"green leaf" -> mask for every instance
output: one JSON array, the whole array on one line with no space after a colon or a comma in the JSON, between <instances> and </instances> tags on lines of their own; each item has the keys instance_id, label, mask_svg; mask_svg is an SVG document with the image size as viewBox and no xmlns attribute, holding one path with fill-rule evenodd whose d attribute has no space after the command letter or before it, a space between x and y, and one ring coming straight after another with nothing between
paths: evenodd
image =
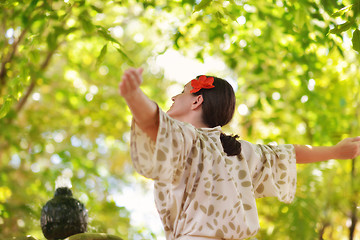
<instances>
[{"instance_id":1,"label":"green leaf","mask_svg":"<svg viewBox=\"0 0 360 240\"><path fill-rule=\"evenodd\" d=\"M71 12L66 12L63 14L58 16L58 20L61 21L63 21L70 13Z\"/></svg>"},{"instance_id":2,"label":"green leaf","mask_svg":"<svg viewBox=\"0 0 360 240\"><path fill-rule=\"evenodd\" d=\"M92 22L86 17L79 17L79 19L85 32L89 34L93 32L94 28L95 28Z\"/></svg>"},{"instance_id":3,"label":"green leaf","mask_svg":"<svg viewBox=\"0 0 360 240\"><path fill-rule=\"evenodd\" d=\"M358 0L358 2L352 5L352 7L354 15L355 16L359 15L360 11L360 3Z\"/></svg>"},{"instance_id":4,"label":"green leaf","mask_svg":"<svg viewBox=\"0 0 360 240\"><path fill-rule=\"evenodd\" d=\"M32 1L26 10L28 12L30 12L34 10L39 0L32 0Z\"/></svg>"},{"instance_id":5,"label":"green leaf","mask_svg":"<svg viewBox=\"0 0 360 240\"><path fill-rule=\"evenodd\" d=\"M345 13L349 11L353 6L354 5L350 5L345 7L344 7L337 11L330 16L334 17L338 17L341 16Z\"/></svg>"},{"instance_id":6,"label":"green leaf","mask_svg":"<svg viewBox=\"0 0 360 240\"><path fill-rule=\"evenodd\" d=\"M49 19L55 20L59 20L59 17L57 12L52 10L47 13L48 14L47 17Z\"/></svg>"},{"instance_id":7,"label":"green leaf","mask_svg":"<svg viewBox=\"0 0 360 240\"><path fill-rule=\"evenodd\" d=\"M107 44L105 44L102 48L98 57L97 56L97 61L96 65L99 66L104 60L105 56L107 52Z\"/></svg>"},{"instance_id":8,"label":"green leaf","mask_svg":"<svg viewBox=\"0 0 360 240\"><path fill-rule=\"evenodd\" d=\"M295 20L294 20L296 25L297 25L299 29L302 29L304 25L306 22L306 18L308 14L303 8L300 9L295 12Z\"/></svg>"},{"instance_id":9,"label":"green leaf","mask_svg":"<svg viewBox=\"0 0 360 240\"><path fill-rule=\"evenodd\" d=\"M79 29L75 27L71 27L71 28L65 30L64 28L64 34L67 35Z\"/></svg>"},{"instance_id":10,"label":"green leaf","mask_svg":"<svg viewBox=\"0 0 360 240\"><path fill-rule=\"evenodd\" d=\"M223 12L229 17L230 17L232 21L236 21L240 14L238 12L236 15L232 12L229 11L225 8L223 8Z\"/></svg>"},{"instance_id":11,"label":"green leaf","mask_svg":"<svg viewBox=\"0 0 360 240\"><path fill-rule=\"evenodd\" d=\"M199 11L205 8L210 5L210 3L213 1L211 0L202 0L200 3L195 6L194 11L195 12Z\"/></svg>"},{"instance_id":12,"label":"green leaf","mask_svg":"<svg viewBox=\"0 0 360 240\"><path fill-rule=\"evenodd\" d=\"M28 7L27 7L23 13L22 18L22 22L24 26L28 26L31 22L30 20L29 22L29 17L30 15L34 10L35 9L38 2L38 0L32 0Z\"/></svg>"},{"instance_id":13,"label":"green leaf","mask_svg":"<svg viewBox=\"0 0 360 240\"><path fill-rule=\"evenodd\" d=\"M104 39L117 44L120 46L122 46L122 45L119 41L112 37L108 31L104 28L100 26L96 26L98 27L98 32L100 36L104 38Z\"/></svg>"},{"instance_id":14,"label":"green leaf","mask_svg":"<svg viewBox=\"0 0 360 240\"><path fill-rule=\"evenodd\" d=\"M53 32L52 32L50 33L49 33L46 39L48 46L48 47L50 50L54 50L56 48L57 44L57 34Z\"/></svg>"},{"instance_id":15,"label":"green leaf","mask_svg":"<svg viewBox=\"0 0 360 240\"><path fill-rule=\"evenodd\" d=\"M0 119L5 117L10 110L13 102L13 99L9 96L8 96L5 101L3 105L1 106L0 111Z\"/></svg>"},{"instance_id":16,"label":"green leaf","mask_svg":"<svg viewBox=\"0 0 360 240\"><path fill-rule=\"evenodd\" d=\"M335 34L339 34L349 29L354 23L353 21L348 21L340 25L337 25L335 28L331 29L329 33Z\"/></svg>"},{"instance_id":17,"label":"green leaf","mask_svg":"<svg viewBox=\"0 0 360 240\"><path fill-rule=\"evenodd\" d=\"M352 41L353 47L353 49L359 52L360 52L360 33L359 29L356 29L353 33Z\"/></svg>"},{"instance_id":18,"label":"green leaf","mask_svg":"<svg viewBox=\"0 0 360 240\"><path fill-rule=\"evenodd\" d=\"M100 13L104 12L103 11L102 9L97 7L93 5L91 5L91 8L97 12Z\"/></svg>"},{"instance_id":19,"label":"green leaf","mask_svg":"<svg viewBox=\"0 0 360 240\"><path fill-rule=\"evenodd\" d=\"M127 61L132 65L135 66L135 64L128 56L124 51L119 48L116 48L119 53L123 56L124 56Z\"/></svg>"},{"instance_id":20,"label":"green leaf","mask_svg":"<svg viewBox=\"0 0 360 240\"><path fill-rule=\"evenodd\" d=\"M80 7L84 6L86 1L84 0L76 0L75 3Z\"/></svg>"}]
</instances>

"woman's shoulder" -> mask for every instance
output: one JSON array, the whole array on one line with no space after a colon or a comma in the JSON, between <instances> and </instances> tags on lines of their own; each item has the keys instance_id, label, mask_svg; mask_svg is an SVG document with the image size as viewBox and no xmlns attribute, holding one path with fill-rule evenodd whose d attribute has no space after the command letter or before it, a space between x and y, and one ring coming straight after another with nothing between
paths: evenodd
<instances>
[{"instance_id":1,"label":"woman's shoulder","mask_svg":"<svg viewBox=\"0 0 360 240\"><path fill-rule=\"evenodd\" d=\"M242 149L254 149L255 144L252 143L248 141L240 139L241 140L237 140L240 142Z\"/></svg>"}]
</instances>

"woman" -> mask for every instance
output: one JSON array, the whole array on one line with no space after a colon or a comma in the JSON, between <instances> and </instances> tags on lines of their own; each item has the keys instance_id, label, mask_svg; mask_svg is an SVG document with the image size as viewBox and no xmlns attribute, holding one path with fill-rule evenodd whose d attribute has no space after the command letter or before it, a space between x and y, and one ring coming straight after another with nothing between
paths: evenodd
<instances>
[{"instance_id":1,"label":"woman","mask_svg":"<svg viewBox=\"0 0 360 240\"><path fill-rule=\"evenodd\" d=\"M186 84L182 93L172 98L173 104L166 114L141 91L142 69L130 69L124 72L122 81L119 86L121 96L125 99L133 115L131 150L133 164L139 173L155 181L155 202L163 224L167 239L197 240L214 239L243 239L255 235L259 229L258 216L255 201L257 197L276 196L282 202L291 202L294 198L296 186L296 163L306 163L336 159L356 158L360 153L360 137L345 139L332 147L312 147L296 145L284 145L276 146L252 144L243 140L237 141L235 136L227 136L221 133L221 126L226 125L232 118L235 107L235 97L231 86L224 80L215 77L201 76Z\"/></svg>"}]
</instances>

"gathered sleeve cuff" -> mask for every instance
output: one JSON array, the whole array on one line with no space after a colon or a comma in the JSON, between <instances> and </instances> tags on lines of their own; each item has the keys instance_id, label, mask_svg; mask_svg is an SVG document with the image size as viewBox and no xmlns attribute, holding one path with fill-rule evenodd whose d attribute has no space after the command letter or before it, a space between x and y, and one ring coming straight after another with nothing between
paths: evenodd
<instances>
[{"instance_id":1,"label":"gathered sleeve cuff","mask_svg":"<svg viewBox=\"0 0 360 240\"><path fill-rule=\"evenodd\" d=\"M289 203L293 201L296 191L297 172L296 169L296 158L294 146L290 144L279 145L277 146L269 145L251 144L244 147L250 156L248 164L252 175L253 185L255 196L257 198L274 196L278 198L281 202Z\"/></svg>"}]
</instances>

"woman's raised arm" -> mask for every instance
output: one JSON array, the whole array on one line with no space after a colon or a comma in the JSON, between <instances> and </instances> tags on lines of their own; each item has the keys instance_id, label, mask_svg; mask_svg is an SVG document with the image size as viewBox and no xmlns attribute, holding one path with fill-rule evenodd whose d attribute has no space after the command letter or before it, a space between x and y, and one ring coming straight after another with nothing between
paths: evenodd
<instances>
[{"instance_id":1,"label":"woman's raised arm","mask_svg":"<svg viewBox=\"0 0 360 240\"><path fill-rule=\"evenodd\" d=\"M122 79L119 85L120 94L125 100L132 113L135 123L154 141L156 141L157 133L159 125L158 108L157 104L149 99L140 88L142 81L142 76L143 68L136 69L132 67L124 72Z\"/></svg>"},{"instance_id":2,"label":"woman's raised arm","mask_svg":"<svg viewBox=\"0 0 360 240\"><path fill-rule=\"evenodd\" d=\"M355 158L360 155L360 137L355 137L353 138L348 138L344 139L337 144L333 146L325 147L316 147L301 145L294 145L295 149L296 157L296 163L309 163L329 160L330 159L351 159Z\"/></svg>"}]
</instances>

